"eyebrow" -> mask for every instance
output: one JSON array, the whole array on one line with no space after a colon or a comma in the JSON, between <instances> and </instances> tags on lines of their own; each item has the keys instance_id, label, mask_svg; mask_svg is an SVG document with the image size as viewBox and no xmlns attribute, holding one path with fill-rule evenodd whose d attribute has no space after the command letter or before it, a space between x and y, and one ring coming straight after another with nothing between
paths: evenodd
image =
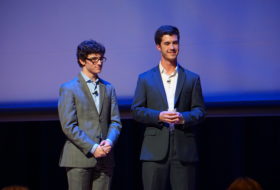
<instances>
[{"instance_id":1,"label":"eyebrow","mask_svg":"<svg viewBox=\"0 0 280 190\"><path fill-rule=\"evenodd\" d=\"M179 43L179 41L177 40L173 41L168 41L162 42L165 44L175 43Z\"/></svg>"},{"instance_id":2,"label":"eyebrow","mask_svg":"<svg viewBox=\"0 0 280 190\"><path fill-rule=\"evenodd\" d=\"M90 59L99 58L97 59L102 58L105 56L99 56L101 57L93 56L95 57L90 57L86 59Z\"/></svg>"}]
</instances>

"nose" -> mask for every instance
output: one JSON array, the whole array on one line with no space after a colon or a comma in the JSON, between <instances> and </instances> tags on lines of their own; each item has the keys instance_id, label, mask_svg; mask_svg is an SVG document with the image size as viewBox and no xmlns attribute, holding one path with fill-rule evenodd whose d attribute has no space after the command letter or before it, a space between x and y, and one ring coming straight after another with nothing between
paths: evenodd
<instances>
[{"instance_id":1,"label":"nose","mask_svg":"<svg viewBox=\"0 0 280 190\"><path fill-rule=\"evenodd\" d=\"M171 42L170 47L171 49L175 49L174 43L173 45Z\"/></svg>"}]
</instances>

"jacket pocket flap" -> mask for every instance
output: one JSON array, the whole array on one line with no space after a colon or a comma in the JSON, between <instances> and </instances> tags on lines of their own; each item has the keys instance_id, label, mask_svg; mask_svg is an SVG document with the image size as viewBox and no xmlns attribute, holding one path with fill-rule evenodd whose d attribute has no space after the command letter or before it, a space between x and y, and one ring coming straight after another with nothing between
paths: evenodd
<instances>
[{"instance_id":1,"label":"jacket pocket flap","mask_svg":"<svg viewBox=\"0 0 280 190\"><path fill-rule=\"evenodd\" d=\"M156 129L152 129L148 128L145 130L144 136L151 136L156 135Z\"/></svg>"}]
</instances>

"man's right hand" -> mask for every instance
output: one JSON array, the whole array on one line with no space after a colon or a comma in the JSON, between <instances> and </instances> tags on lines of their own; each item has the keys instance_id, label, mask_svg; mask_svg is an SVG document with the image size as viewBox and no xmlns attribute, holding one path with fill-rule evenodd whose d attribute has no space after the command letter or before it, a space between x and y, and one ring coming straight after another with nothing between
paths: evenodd
<instances>
[{"instance_id":1,"label":"man's right hand","mask_svg":"<svg viewBox=\"0 0 280 190\"><path fill-rule=\"evenodd\" d=\"M107 155L106 153L100 145L98 145L98 146L94 152L93 154L95 158L99 158L104 157Z\"/></svg>"}]
</instances>

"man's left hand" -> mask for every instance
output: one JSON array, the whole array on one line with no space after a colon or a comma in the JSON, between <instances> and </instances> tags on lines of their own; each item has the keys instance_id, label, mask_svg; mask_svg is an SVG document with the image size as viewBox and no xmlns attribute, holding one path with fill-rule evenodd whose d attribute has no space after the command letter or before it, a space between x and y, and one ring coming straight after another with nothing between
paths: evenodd
<instances>
[{"instance_id":1,"label":"man's left hand","mask_svg":"<svg viewBox=\"0 0 280 190\"><path fill-rule=\"evenodd\" d=\"M176 112L177 114L177 122L176 120L175 124L184 124L185 122L185 121L182 114L180 112Z\"/></svg>"},{"instance_id":2,"label":"man's left hand","mask_svg":"<svg viewBox=\"0 0 280 190\"><path fill-rule=\"evenodd\" d=\"M111 142L110 142L107 140L102 140L100 144L100 145L104 151L104 153L105 151L107 155L111 150L112 148Z\"/></svg>"}]
</instances>

